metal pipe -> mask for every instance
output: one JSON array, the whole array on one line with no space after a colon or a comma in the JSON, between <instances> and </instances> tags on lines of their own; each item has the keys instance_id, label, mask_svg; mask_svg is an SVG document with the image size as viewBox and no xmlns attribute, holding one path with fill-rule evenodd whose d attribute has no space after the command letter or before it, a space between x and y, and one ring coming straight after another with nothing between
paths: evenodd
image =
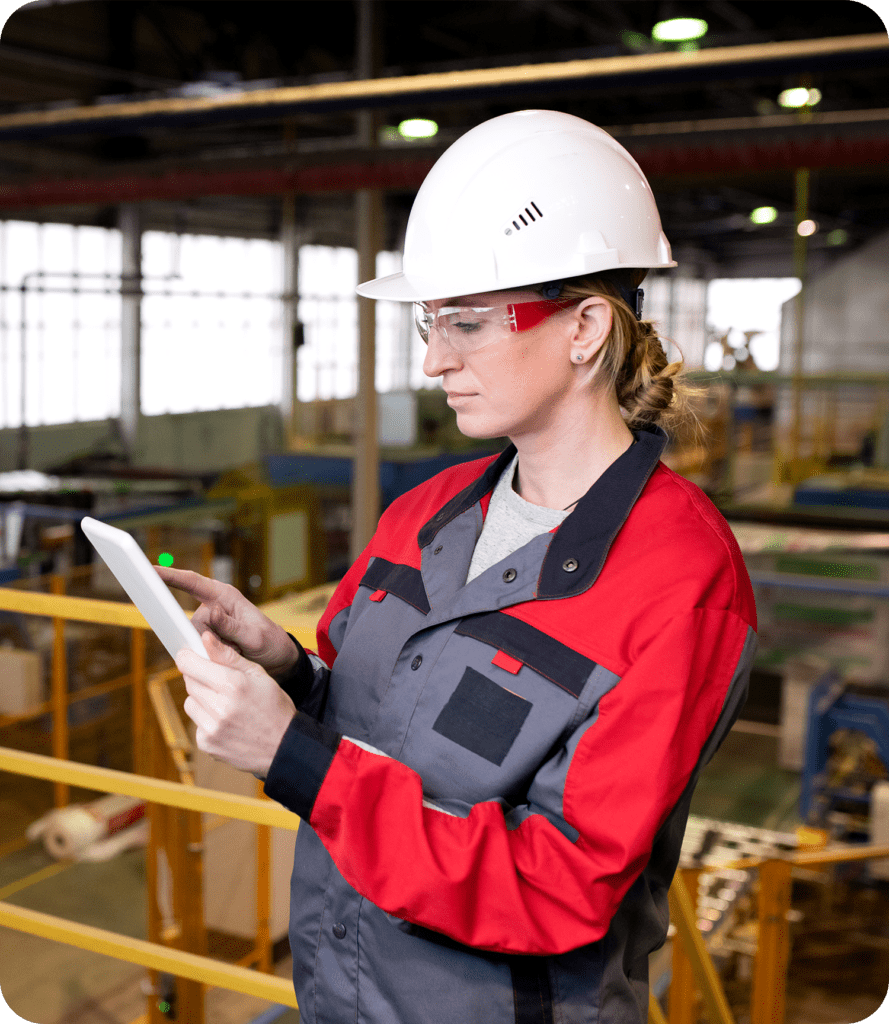
<instances>
[{"instance_id":1,"label":"metal pipe","mask_svg":"<svg viewBox=\"0 0 889 1024\"><path fill-rule=\"evenodd\" d=\"M180 169L122 174L117 176L46 179L0 184L0 209L173 200L211 196L254 196L351 192L361 189L417 190L440 152L437 147L423 156L381 151L374 156L335 163L273 167L242 166L226 170ZM839 134L814 137L782 138L771 143L760 136L750 142L728 137L728 132L718 141L686 145L645 142L643 136L625 135L612 128L612 133L625 144L651 179L664 175L723 174L792 170L800 166L819 167L881 166L889 162L889 134L846 138Z\"/></svg>"},{"instance_id":2,"label":"metal pipe","mask_svg":"<svg viewBox=\"0 0 889 1024\"><path fill-rule=\"evenodd\" d=\"M889 45L885 32L838 37L710 48L689 52L667 52L528 65L254 90L209 97L182 97L10 114L0 117L0 139L6 139L162 126L186 118L218 123L289 114L298 111L352 110L450 98L465 102L466 94L539 91L546 86L571 84L612 88L621 80L647 79L659 82L737 75L744 68L754 74L771 73L784 74L796 68L809 69L819 62L866 64L870 55L878 62Z\"/></svg>"}]
</instances>

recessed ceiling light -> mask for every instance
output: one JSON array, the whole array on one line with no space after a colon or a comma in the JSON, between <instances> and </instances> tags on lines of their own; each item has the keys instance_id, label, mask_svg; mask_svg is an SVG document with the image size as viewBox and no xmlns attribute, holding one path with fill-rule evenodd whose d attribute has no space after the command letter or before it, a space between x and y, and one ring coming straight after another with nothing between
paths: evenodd
<instances>
[{"instance_id":1,"label":"recessed ceiling light","mask_svg":"<svg viewBox=\"0 0 889 1024\"><path fill-rule=\"evenodd\" d=\"M402 121L398 126L399 133L403 138L410 139L430 138L435 136L438 132L438 124L432 120L421 118L414 118Z\"/></svg>"},{"instance_id":2,"label":"recessed ceiling light","mask_svg":"<svg viewBox=\"0 0 889 1024\"><path fill-rule=\"evenodd\" d=\"M705 35L708 30L708 22L698 18L674 18L656 23L652 30L652 38L660 42L674 42L697 39Z\"/></svg>"},{"instance_id":3,"label":"recessed ceiling light","mask_svg":"<svg viewBox=\"0 0 889 1024\"><path fill-rule=\"evenodd\" d=\"M750 219L753 224L766 224L771 223L776 220L778 213L776 208L772 206L764 206L754 209L750 214Z\"/></svg>"},{"instance_id":4,"label":"recessed ceiling light","mask_svg":"<svg viewBox=\"0 0 889 1024\"><path fill-rule=\"evenodd\" d=\"M785 90L779 95L778 102L780 106L787 108L801 108L807 106L814 106L818 104L822 97L821 91L815 88L810 89L803 87L798 87Z\"/></svg>"}]
</instances>

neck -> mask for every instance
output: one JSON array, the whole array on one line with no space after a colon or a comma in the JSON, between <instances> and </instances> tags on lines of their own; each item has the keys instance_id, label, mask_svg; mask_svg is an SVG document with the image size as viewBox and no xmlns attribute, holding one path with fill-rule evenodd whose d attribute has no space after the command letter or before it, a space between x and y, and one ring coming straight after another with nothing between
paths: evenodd
<instances>
[{"instance_id":1,"label":"neck","mask_svg":"<svg viewBox=\"0 0 889 1024\"><path fill-rule=\"evenodd\" d=\"M574 417L571 422L542 433L512 438L519 455L516 489L524 500L547 508L563 509L577 502L615 460L631 446L634 438L620 414L617 403L606 402L589 404L589 415Z\"/></svg>"}]
</instances>

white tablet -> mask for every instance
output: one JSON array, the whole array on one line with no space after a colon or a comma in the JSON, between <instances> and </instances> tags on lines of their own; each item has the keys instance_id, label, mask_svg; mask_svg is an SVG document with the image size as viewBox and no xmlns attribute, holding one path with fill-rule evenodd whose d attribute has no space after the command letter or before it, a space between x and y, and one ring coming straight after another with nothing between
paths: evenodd
<instances>
[{"instance_id":1,"label":"white tablet","mask_svg":"<svg viewBox=\"0 0 889 1024\"><path fill-rule=\"evenodd\" d=\"M89 517L84 517L81 522L83 531L173 658L181 649L187 648L209 660L199 634L182 608L153 568L147 557L129 533Z\"/></svg>"}]
</instances>

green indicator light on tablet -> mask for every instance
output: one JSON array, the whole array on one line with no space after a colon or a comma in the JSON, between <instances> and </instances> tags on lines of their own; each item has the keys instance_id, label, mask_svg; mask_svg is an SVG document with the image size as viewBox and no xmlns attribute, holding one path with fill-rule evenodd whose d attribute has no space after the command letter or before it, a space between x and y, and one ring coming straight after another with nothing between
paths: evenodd
<instances>
[{"instance_id":1,"label":"green indicator light on tablet","mask_svg":"<svg viewBox=\"0 0 889 1024\"><path fill-rule=\"evenodd\" d=\"M169 567L173 565L174 560L173 556L169 553L161 553L158 558L158 564L165 567Z\"/></svg>"}]
</instances>

